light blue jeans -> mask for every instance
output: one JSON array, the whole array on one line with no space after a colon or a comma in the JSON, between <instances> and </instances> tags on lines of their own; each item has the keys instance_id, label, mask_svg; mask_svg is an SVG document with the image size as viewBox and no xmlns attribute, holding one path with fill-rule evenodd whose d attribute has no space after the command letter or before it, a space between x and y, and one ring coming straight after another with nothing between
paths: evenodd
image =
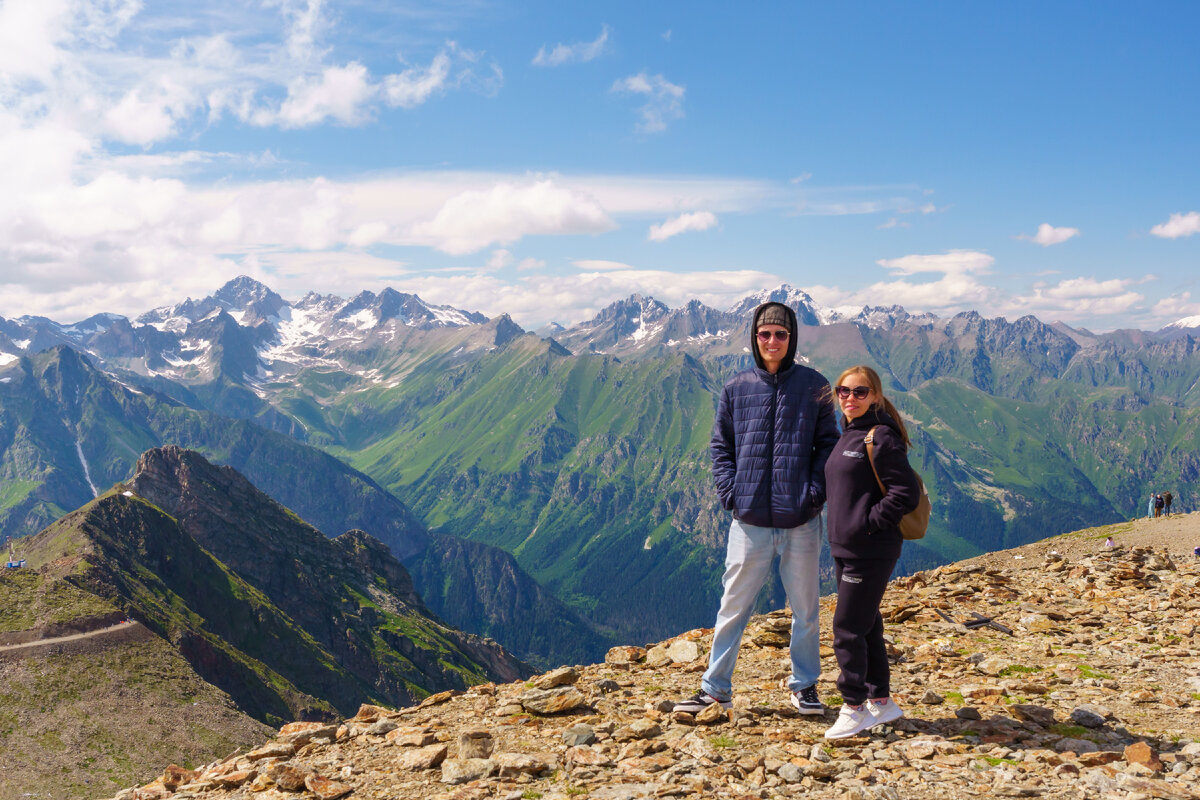
<instances>
[{"instance_id":1,"label":"light blue jeans","mask_svg":"<svg viewBox=\"0 0 1200 800\"><path fill-rule=\"evenodd\" d=\"M725 571L722 579L724 590L716 622L708 669L701 680L701 690L726 701L732 697L732 678L743 634L757 596L769 576L775 556L779 556L779 572L793 615L790 646L792 672L788 682L789 689L794 692L815 684L820 674L819 635L819 581L818 564L821 532L820 515L804 525L789 529L758 527L734 520L730 528Z\"/></svg>"}]
</instances>

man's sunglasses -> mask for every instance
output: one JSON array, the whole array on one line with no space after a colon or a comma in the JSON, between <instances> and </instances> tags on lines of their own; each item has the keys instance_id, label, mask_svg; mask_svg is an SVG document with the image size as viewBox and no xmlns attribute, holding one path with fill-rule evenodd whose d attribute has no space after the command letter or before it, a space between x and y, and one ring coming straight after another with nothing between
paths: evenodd
<instances>
[{"instance_id":1,"label":"man's sunglasses","mask_svg":"<svg viewBox=\"0 0 1200 800\"><path fill-rule=\"evenodd\" d=\"M786 330L777 330L773 331L763 330L759 330L756 334L759 341L766 342L770 341L773 335L777 341L786 342L789 337L789 332Z\"/></svg>"},{"instance_id":2,"label":"man's sunglasses","mask_svg":"<svg viewBox=\"0 0 1200 800\"><path fill-rule=\"evenodd\" d=\"M870 394L871 390L868 386L857 386L852 388L839 385L835 389L837 396L841 399L845 399L852 395L857 399L864 399Z\"/></svg>"}]
</instances>

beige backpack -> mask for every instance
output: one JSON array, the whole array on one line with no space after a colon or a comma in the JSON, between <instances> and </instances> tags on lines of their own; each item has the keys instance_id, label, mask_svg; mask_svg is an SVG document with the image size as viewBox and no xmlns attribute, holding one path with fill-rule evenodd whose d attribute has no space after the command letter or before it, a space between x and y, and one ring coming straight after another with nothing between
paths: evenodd
<instances>
[{"instance_id":1,"label":"beige backpack","mask_svg":"<svg viewBox=\"0 0 1200 800\"><path fill-rule=\"evenodd\" d=\"M899 528L904 540L914 540L923 538L927 529L931 513L931 503L922 479L914 470L920 492L918 505L914 510L908 513L900 520ZM873 454L873 444L876 427L872 427L864 439L868 460L881 491L886 494L887 490L880 479L874 463Z\"/></svg>"}]
</instances>

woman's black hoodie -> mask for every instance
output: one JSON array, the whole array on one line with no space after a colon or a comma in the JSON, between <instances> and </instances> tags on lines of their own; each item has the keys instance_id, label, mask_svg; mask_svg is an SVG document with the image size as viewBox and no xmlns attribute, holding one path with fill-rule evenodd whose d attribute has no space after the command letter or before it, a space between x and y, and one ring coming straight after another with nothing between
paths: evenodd
<instances>
[{"instance_id":1,"label":"woman's black hoodie","mask_svg":"<svg viewBox=\"0 0 1200 800\"><path fill-rule=\"evenodd\" d=\"M833 557L856 559L895 559L899 557L903 540L898 528L899 519L917 507L920 491L915 474L909 464L903 439L894 420L883 409L871 408L863 415L848 423L825 465L829 542ZM872 428L876 429L874 437L874 464L887 491L882 493L869 464L863 439Z\"/></svg>"}]
</instances>

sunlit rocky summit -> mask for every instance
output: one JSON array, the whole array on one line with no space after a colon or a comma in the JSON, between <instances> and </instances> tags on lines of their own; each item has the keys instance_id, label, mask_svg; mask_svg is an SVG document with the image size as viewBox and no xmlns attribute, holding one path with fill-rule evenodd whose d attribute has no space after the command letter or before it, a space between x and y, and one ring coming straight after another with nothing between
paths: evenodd
<instances>
[{"instance_id":1,"label":"sunlit rocky summit","mask_svg":"<svg viewBox=\"0 0 1200 800\"><path fill-rule=\"evenodd\" d=\"M1194 515L1096 528L914 574L893 582L884 600L895 695L908 713L901 721L857 738L829 743L822 736L834 713L821 720L795 715L778 684L787 671L788 611L753 618L739 661L733 710L710 709L696 716L672 712L672 700L693 691L706 659L712 631L695 629L650 647L623 646L610 649L603 663L554 669L526 681L437 693L412 706L396 709L367 705L340 723L298 722L284 725L274 739L194 769L172 764L150 784L120 792L119 800L227 798L454 798L593 798L607 800L674 797L951 798L980 797L1113 798L1191 798L1200 784L1200 567L1190 550L1200 536L1200 517ZM836 702L833 654L825 645L820 693L828 704ZM824 643L833 599L825 599L822 615Z\"/></svg>"}]
</instances>

